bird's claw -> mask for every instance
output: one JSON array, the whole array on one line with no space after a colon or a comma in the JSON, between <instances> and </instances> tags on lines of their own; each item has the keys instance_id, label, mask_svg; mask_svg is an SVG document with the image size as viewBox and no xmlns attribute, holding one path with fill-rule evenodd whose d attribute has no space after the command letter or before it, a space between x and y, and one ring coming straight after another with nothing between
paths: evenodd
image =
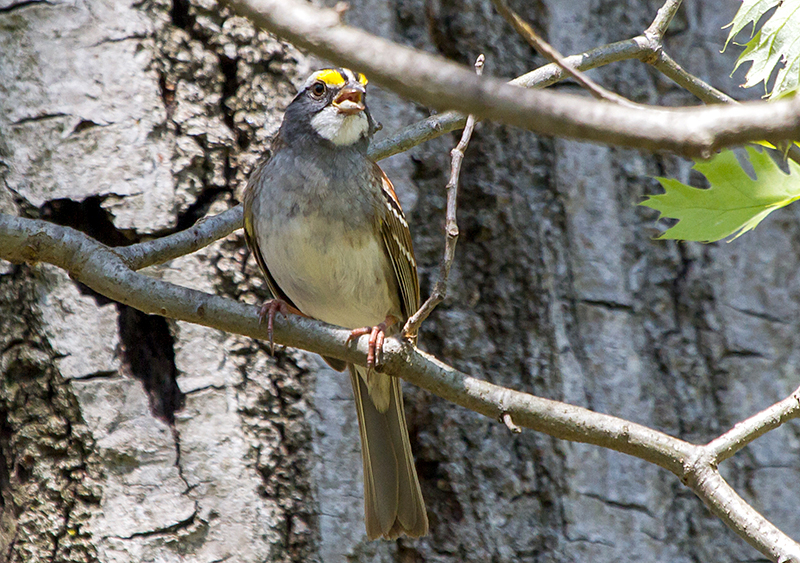
<instances>
[{"instance_id":1,"label":"bird's claw","mask_svg":"<svg viewBox=\"0 0 800 563\"><path fill-rule=\"evenodd\" d=\"M369 334L369 342L367 356L367 366L369 373L374 369L379 359L379 354L381 353L385 338L385 332L390 324L387 320L372 327L365 327L352 330L346 342L348 342L361 336Z\"/></svg>"},{"instance_id":2,"label":"bird's claw","mask_svg":"<svg viewBox=\"0 0 800 563\"><path fill-rule=\"evenodd\" d=\"M274 355L274 340L273 336L274 322L275 315L279 312L286 318L289 312L287 304L283 301L276 298L268 301L263 304L259 311L259 319L260 323L264 322L266 317L268 325L267 327L271 355Z\"/></svg>"}]
</instances>

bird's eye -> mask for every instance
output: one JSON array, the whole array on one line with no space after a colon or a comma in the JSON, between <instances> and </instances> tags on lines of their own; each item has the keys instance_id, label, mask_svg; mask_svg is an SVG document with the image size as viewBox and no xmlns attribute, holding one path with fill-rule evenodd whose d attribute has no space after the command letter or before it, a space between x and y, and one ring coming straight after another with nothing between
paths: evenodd
<instances>
[{"instance_id":1,"label":"bird's eye","mask_svg":"<svg viewBox=\"0 0 800 563\"><path fill-rule=\"evenodd\" d=\"M320 98L324 95L326 91L326 87L324 83L320 82L316 82L311 88L311 92L312 96L316 98Z\"/></svg>"}]
</instances>

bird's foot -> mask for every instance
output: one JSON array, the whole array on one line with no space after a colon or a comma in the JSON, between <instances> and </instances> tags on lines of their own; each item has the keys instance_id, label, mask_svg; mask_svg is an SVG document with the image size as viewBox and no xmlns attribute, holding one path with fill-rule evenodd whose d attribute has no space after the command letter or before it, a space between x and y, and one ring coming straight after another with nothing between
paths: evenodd
<instances>
[{"instance_id":1,"label":"bird's foot","mask_svg":"<svg viewBox=\"0 0 800 563\"><path fill-rule=\"evenodd\" d=\"M274 321L275 316L278 312L286 318L289 313L289 307L287 303L280 299L274 298L276 299L271 299L263 304L259 311L259 320L262 324L266 318L267 322L267 328L271 354L274 355L274 341L273 337Z\"/></svg>"},{"instance_id":2,"label":"bird's foot","mask_svg":"<svg viewBox=\"0 0 800 563\"><path fill-rule=\"evenodd\" d=\"M347 342L367 334L370 335L367 356L367 366L369 373L374 369L381 353L385 337L385 331L399 320L389 314L384 321L375 326L353 329L348 337Z\"/></svg>"}]
</instances>

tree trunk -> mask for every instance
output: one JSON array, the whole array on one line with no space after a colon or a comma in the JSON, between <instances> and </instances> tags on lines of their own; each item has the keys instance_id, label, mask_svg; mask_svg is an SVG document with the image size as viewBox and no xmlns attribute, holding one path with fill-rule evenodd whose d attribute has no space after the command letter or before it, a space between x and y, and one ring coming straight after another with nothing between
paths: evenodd
<instances>
[{"instance_id":1,"label":"tree trunk","mask_svg":"<svg viewBox=\"0 0 800 563\"><path fill-rule=\"evenodd\" d=\"M713 516L674 476L643 461L591 446L562 442L531 431L512 435L504 426L406 385L408 423L431 522L431 535L423 540L365 541L358 429L348 380L311 354L284 348L272 358L264 342L143 314L97 295L52 266L0 264L0 562L344 561L752 561L758 554ZM465 158L460 194L460 237L449 296L423 327L419 345L444 361L493 382L629 419L701 443L787 395L797 386L800 291L797 206L785 208L733 244L701 245L654 241L653 211L634 205L658 189L653 176L696 177L682 160L549 138L492 123L480 123ZM0 212L42 218L79 229L109 245L122 245L174 232L238 203L248 171L265 148L298 84L318 62L206 0L49 3L4 1L0 8ZM483 51L487 74L512 78L544 62L495 13L489 0L352 0L345 20L380 35L469 64ZM449 135L382 162L408 209L424 296L435 282L443 246L444 189L454 135ZM726 463L726 476L742 495L790 536L800 537L798 427L791 424L767 435ZM566 54L640 34L655 15L659 2L516 2L515 8ZM746 95L729 76L736 50L718 54L737 5L707 1L686 3L667 38L667 50L691 72L734 95ZM239 232L222 241L147 273L162 279L256 304L269 296ZM694 104L678 87L635 60L593 72L604 85L640 103ZM370 105L385 134L425 116L421 109L371 85Z\"/></svg>"}]
</instances>

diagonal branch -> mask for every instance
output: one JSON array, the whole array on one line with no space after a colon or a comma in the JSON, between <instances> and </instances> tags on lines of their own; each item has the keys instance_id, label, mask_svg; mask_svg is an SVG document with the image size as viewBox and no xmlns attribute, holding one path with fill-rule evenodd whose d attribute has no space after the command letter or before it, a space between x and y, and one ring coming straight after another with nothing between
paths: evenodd
<instances>
[{"instance_id":1,"label":"diagonal branch","mask_svg":"<svg viewBox=\"0 0 800 563\"><path fill-rule=\"evenodd\" d=\"M242 205L235 207L217 215L202 218L191 227L177 233L148 241L123 247L115 247L114 252L133 270L138 270L150 266L167 262L171 260L194 252L226 236L242 227Z\"/></svg>"},{"instance_id":2,"label":"diagonal branch","mask_svg":"<svg viewBox=\"0 0 800 563\"><path fill-rule=\"evenodd\" d=\"M66 270L73 278L109 298L145 312L261 339L267 339L267 328L260 321L257 307L162 281L131 270L113 249L78 231L43 221L0 215L0 258L17 263L47 262ZM691 455L695 446L640 425L578 407L507 389L466 375L395 338L389 338L384 345L383 368L386 373L404 378L444 398L497 420L508 411L519 425L536 429L560 438L608 447L647 460L678 475L683 473L682 459ZM276 316L274 334L276 342L365 366L368 336L348 344L350 332L312 319L293 315L288 319Z\"/></svg>"},{"instance_id":3,"label":"diagonal branch","mask_svg":"<svg viewBox=\"0 0 800 563\"><path fill-rule=\"evenodd\" d=\"M729 431L710 442L706 447L709 453L718 464L731 457L738 451L767 432L778 427L789 420L800 417L800 387L790 395L790 396L759 413L737 424Z\"/></svg>"},{"instance_id":4,"label":"diagonal branch","mask_svg":"<svg viewBox=\"0 0 800 563\"><path fill-rule=\"evenodd\" d=\"M649 39L660 44L669 26L681 4L683 0L666 0L665 4L658 10L655 18L644 34Z\"/></svg>"},{"instance_id":5,"label":"diagonal branch","mask_svg":"<svg viewBox=\"0 0 800 563\"><path fill-rule=\"evenodd\" d=\"M434 115L406 127L386 138L373 144L370 149L370 157L379 160L403 152L421 143L438 137L451 131L464 127L467 117L453 110L443 113ZM651 55L649 44L642 36L641 41L631 40L617 42L564 58L565 65L578 70L585 71L615 62L632 59L641 59ZM564 69L556 63L550 63L512 80L507 84L525 88L543 88L558 82L566 77Z\"/></svg>"},{"instance_id":6,"label":"diagonal branch","mask_svg":"<svg viewBox=\"0 0 800 563\"><path fill-rule=\"evenodd\" d=\"M402 378L452 402L496 420L512 419L514 427L527 427L558 438L601 446L634 456L669 470L681 479L727 525L772 561L800 561L800 545L784 534L742 499L724 480L717 469L715 453L728 450L725 441L740 442L758 437L760 430L744 432L741 439L729 433L718 439L723 447L697 446L641 425L579 407L504 388L467 375L392 337L384 346L384 372ZM16 262L48 262L64 269L74 278L109 298L146 312L262 339L268 337L255 307L154 279L132 270L114 250L75 230L41 221L0 215L0 258ZM366 336L348 345L350 331L298 316L276 318L275 338L278 342L364 366L368 345ZM767 424L749 424L753 428L773 428L788 417L780 416ZM796 407L779 404L775 408L792 412ZM763 413L744 423L765 417Z\"/></svg>"},{"instance_id":7,"label":"diagonal branch","mask_svg":"<svg viewBox=\"0 0 800 563\"><path fill-rule=\"evenodd\" d=\"M738 103L733 98L715 88L689 73L685 70L663 50L659 50L655 56L644 61L646 62L689 92L694 95L706 104L725 103Z\"/></svg>"}]
</instances>

